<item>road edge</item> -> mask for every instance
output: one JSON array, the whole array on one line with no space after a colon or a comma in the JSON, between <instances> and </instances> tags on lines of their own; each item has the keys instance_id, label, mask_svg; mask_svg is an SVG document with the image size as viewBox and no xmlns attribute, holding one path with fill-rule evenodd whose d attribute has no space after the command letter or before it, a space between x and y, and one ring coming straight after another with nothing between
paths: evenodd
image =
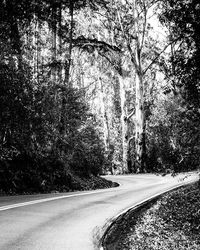
<instances>
[{"instance_id":1,"label":"road edge","mask_svg":"<svg viewBox=\"0 0 200 250\"><path fill-rule=\"evenodd\" d=\"M101 237L99 237L98 248L100 250L106 250L104 244L106 237L113 226L115 224L120 220L124 220L122 219L129 214L139 210L141 208L154 201L158 199L165 194L169 192L177 189L183 186L185 186L196 182L199 180L192 180L182 183L181 183L173 187L169 188L164 191L160 192L145 199L139 202L132 206L127 208L113 217L108 221L106 222L102 228L102 230Z\"/></svg>"}]
</instances>

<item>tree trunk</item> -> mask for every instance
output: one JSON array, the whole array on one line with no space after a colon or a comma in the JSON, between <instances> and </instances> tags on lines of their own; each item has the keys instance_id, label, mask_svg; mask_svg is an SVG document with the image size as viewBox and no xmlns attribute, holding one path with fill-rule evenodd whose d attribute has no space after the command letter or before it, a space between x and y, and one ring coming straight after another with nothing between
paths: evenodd
<instances>
[{"instance_id":1,"label":"tree trunk","mask_svg":"<svg viewBox=\"0 0 200 250\"><path fill-rule=\"evenodd\" d=\"M62 1L60 0L59 4L58 13L58 20L59 18L58 25L59 25L58 29L59 45L59 61L58 74L58 78L61 84L62 82L62 78L63 74L62 73L63 69L62 56Z\"/></svg>"},{"instance_id":2,"label":"tree trunk","mask_svg":"<svg viewBox=\"0 0 200 250\"><path fill-rule=\"evenodd\" d=\"M70 11L70 22L69 47L67 58L67 59L65 62L65 69L64 67L65 73L65 77L64 81L65 87L71 87L70 76L71 59L72 49L73 32L73 28L74 10L74 4L73 0L70 0L69 13ZM66 133L65 115L66 110L65 109L66 104L65 97L65 93L62 93L61 111L60 128L60 133L63 137ZM65 152L61 152L62 154ZM62 6L61 4L60 9Z\"/></svg>"},{"instance_id":3,"label":"tree trunk","mask_svg":"<svg viewBox=\"0 0 200 250\"><path fill-rule=\"evenodd\" d=\"M57 18L56 20L57 7L55 3L53 3L52 6L52 64L51 75L52 81L56 82L56 76L57 72L56 68L57 54L57 40L56 42L57 38Z\"/></svg>"},{"instance_id":4,"label":"tree trunk","mask_svg":"<svg viewBox=\"0 0 200 250\"><path fill-rule=\"evenodd\" d=\"M34 28L33 43L33 47L34 51L33 56L33 75L34 81L35 79L38 84L39 82L39 59L40 55L39 48L39 34L40 34L38 18L35 13L34 16Z\"/></svg>"},{"instance_id":5,"label":"tree trunk","mask_svg":"<svg viewBox=\"0 0 200 250\"><path fill-rule=\"evenodd\" d=\"M120 90L121 114L121 123L122 141L122 173L126 173L128 172L127 157L128 150L127 131L127 124L125 120L126 116L126 96L124 83L125 79L121 76L119 76Z\"/></svg>"},{"instance_id":6,"label":"tree trunk","mask_svg":"<svg viewBox=\"0 0 200 250\"><path fill-rule=\"evenodd\" d=\"M74 4L73 0L70 0L70 5L69 9L70 13L70 25L69 42L69 49L66 62L65 63L65 83L67 86L71 86L70 77L70 72L72 52L73 33L73 29L74 15Z\"/></svg>"},{"instance_id":7,"label":"tree trunk","mask_svg":"<svg viewBox=\"0 0 200 250\"><path fill-rule=\"evenodd\" d=\"M104 142L106 151L108 152L110 148L110 134L108 120L107 113L106 115L105 102L103 86L101 79L99 78L100 97L100 101L102 117L103 124L104 130L103 128L104 134Z\"/></svg>"},{"instance_id":8,"label":"tree trunk","mask_svg":"<svg viewBox=\"0 0 200 250\"><path fill-rule=\"evenodd\" d=\"M135 148L136 158L135 160L136 172L144 172L145 143L145 123L144 104L144 90L142 73L136 72L136 110L135 135Z\"/></svg>"}]
</instances>

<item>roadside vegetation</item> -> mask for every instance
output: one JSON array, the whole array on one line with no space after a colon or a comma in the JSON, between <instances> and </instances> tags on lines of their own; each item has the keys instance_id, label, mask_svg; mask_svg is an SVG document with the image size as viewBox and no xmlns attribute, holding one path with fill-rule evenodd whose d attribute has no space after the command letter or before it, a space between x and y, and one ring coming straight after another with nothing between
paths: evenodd
<instances>
[{"instance_id":1,"label":"roadside vegetation","mask_svg":"<svg viewBox=\"0 0 200 250\"><path fill-rule=\"evenodd\" d=\"M195 183L195 184L180 188L163 196L150 208L141 214L139 216L129 229L128 233L122 237L116 249L152 250L171 250L175 249L180 250L196 250L200 249L200 240L199 236L200 230L200 193L199 184Z\"/></svg>"}]
</instances>

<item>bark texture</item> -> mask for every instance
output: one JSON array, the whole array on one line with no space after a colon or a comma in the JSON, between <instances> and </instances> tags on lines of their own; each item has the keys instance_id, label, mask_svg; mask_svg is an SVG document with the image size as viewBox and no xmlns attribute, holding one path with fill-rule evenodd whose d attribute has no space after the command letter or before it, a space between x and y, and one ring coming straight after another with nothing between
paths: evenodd
<instances>
[{"instance_id":1,"label":"bark texture","mask_svg":"<svg viewBox=\"0 0 200 250\"><path fill-rule=\"evenodd\" d=\"M126 105L126 98L125 85L125 81L124 77L120 76L119 75L120 90L121 114L121 123L122 141L122 173L127 173L128 171L128 166L127 162L128 150L127 133L127 123L125 120L127 114Z\"/></svg>"},{"instance_id":2,"label":"bark texture","mask_svg":"<svg viewBox=\"0 0 200 250\"><path fill-rule=\"evenodd\" d=\"M103 126L104 138L104 143L106 151L108 152L110 147L110 133L109 128L108 119L106 111L105 103L104 92L102 80L99 77L99 82L100 96L100 100L101 110Z\"/></svg>"},{"instance_id":3,"label":"bark texture","mask_svg":"<svg viewBox=\"0 0 200 250\"><path fill-rule=\"evenodd\" d=\"M144 163L145 143L145 121L144 102L144 92L143 79L142 74L138 72L136 75L136 107L136 112L135 117L136 115L135 128L135 149L136 157L135 162L136 172L143 172L144 170Z\"/></svg>"}]
</instances>

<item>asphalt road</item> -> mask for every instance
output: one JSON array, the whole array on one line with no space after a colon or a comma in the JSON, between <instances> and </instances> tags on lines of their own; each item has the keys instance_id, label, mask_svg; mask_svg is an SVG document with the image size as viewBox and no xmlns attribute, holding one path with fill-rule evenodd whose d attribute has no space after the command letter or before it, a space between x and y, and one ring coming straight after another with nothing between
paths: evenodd
<instances>
[{"instance_id":1,"label":"asphalt road","mask_svg":"<svg viewBox=\"0 0 200 250\"><path fill-rule=\"evenodd\" d=\"M79 192L60 194L36 195L5 197L0 197L0 226L1 230L0 237L0 250L64 250L89 250L96 249L96 243L100 234L103 232L102 228L110 219L126 209L154 195L177 185L183 182L194 179L193 175L187 178L183 176L179 176L175 178L169 177L163 177L147 174L143 175L119 176L110 176L105 178L121 183L120 187L102 190Z\"/></svg>"}]
</instances>

